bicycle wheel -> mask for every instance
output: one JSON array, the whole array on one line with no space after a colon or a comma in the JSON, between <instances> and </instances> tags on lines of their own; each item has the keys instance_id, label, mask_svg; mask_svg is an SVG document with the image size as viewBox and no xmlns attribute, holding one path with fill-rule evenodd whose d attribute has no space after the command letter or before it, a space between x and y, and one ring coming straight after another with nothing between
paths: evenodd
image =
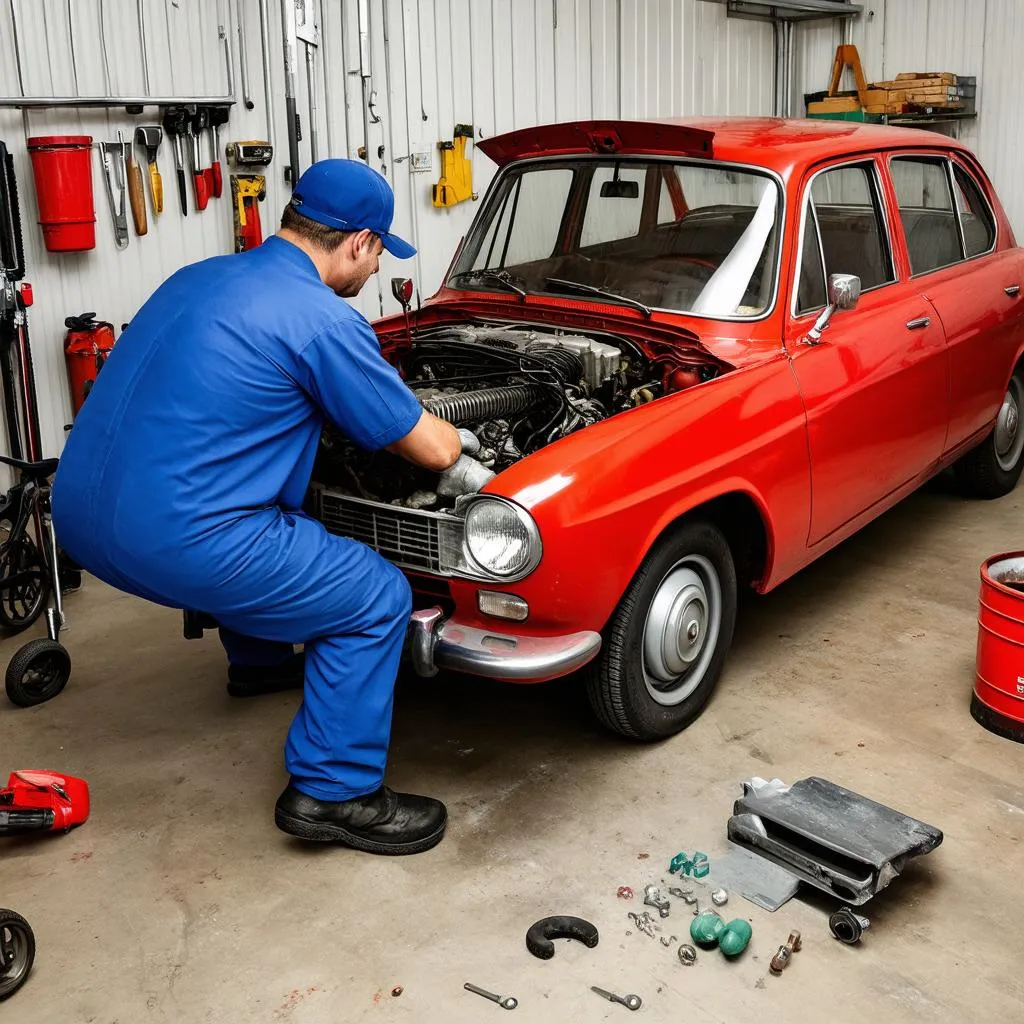
<instances>
[{"instance_id":1,"label":"bicycle wheel","mask_svg":"<svg viewBox=\"0 0 1024 1024\"><path fill-rule=\"evenodd\" d=\"M24 534L17 543L9 545L0 558L0 624L17 633L31 626L44 610L48 589L48 579L38 547L28 534Z\"/></svg>"}]
</instances>

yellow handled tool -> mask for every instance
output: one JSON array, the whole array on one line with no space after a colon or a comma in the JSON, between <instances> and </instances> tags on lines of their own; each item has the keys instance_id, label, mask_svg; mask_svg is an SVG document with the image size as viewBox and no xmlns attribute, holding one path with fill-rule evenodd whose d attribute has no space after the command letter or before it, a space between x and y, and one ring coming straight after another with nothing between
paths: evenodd
<instances>
[{"instance_id":1,"label":"yellow handled tool","mask_svg":"<svg viewBox=\"0 0 1024 1024\"><path fill-rule=\"evenodd\" d=\"M162 180L157 161L157 154L163 135L163 128L158 125L137 126L135 133L135 144L144 146L147 154L148 171L151 199L154 214L159 215L163 210L163 197Z\"/></svg>"}]
</instances>

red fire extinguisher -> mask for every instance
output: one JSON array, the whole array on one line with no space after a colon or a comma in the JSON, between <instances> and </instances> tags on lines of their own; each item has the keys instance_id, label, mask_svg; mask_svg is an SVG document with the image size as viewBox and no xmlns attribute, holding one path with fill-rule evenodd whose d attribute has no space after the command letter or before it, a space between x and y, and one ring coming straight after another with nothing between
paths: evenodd
<instances>
[{"instance_id":1,"label":"red fire extinguisher","mask_svg":"<svg viewBox=\"0 0 1024 1024\"><path fill-rule=\"evenodd\" d=\"M95 313L89 312L66 318L65 325L68 329L64 349L73 410L73 414L77 415L114 344L114 329L110 322L95 321Z\"/></svg>"}]
</instances>

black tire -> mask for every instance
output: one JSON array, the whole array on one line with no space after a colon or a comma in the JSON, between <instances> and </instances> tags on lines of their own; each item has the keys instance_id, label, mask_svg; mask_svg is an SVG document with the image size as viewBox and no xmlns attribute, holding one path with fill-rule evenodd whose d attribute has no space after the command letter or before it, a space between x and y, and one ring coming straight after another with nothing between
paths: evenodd
<instances>
[{"instance_id":1,"label":"black tire","mask_svg":"<svg viewBox=\"0 0 1024 1024\"><path fill-rule=\"evenodd\" d=\"M48 638L39 638L29 642L19 649L7 667L5 681L7 695L13 704L22 707L31 707L45 702L57 696L65 687L71 675L71 659L66 649L59 643Z\"/></svg>"},{"instance_id":2,"label":"black tire","mask_svg":"<svg viewBox=\"0 0 1024 1024\"><path fill-rule=\"evenodd\" d=\"M654 546L637 572L605 630L602 652L588 670L588 698L598 719L604 726L626 737L644 741L659 740L680 732L700 715L713 692L732 641L736 615L737 581L732 553L723 534L709 522L694 520L681 523ZM680 648L680 629L697 627L691 642ZM686 670L672 681L670 671L690 657ZM668 638L674 645L674 653L662 643L655 643L654 637ZM654 607L657 596L659 608L680 609L672 614L662 614ZM644 645L649 617L653 628ZM653 625L662 622L664 630Z\"/></svg>"},{"instance_id":3,"label":"black tire","mask_svg":"<svg viewBox=\"0 0 1024 1024\"><path fill-rule=\"evenodd\" d=\"M1010 380L1005 398L992 431L981 444L960 458L954 465L954 474L964 496L986 499L994 499L1010 493L1016 486L1024 469L1024 370L1018 366Z\"/></svg>"},{"instance_id":4,"label":"black tire","mask_svg":"<svg viewBox=\"0 0 1024 1024\"><path fill-rule=\"evenodd\" d=\"M18 914L10 910L0 908L0 1001L7 999L15 993L27 980L34 961L36 949L35 938L31 928L26 920Z\"/></svg>"},{"instance_id":5,"label":"black tire","mask_svg":"<svg viewBox=\"0 0 1024 1024\"><path fill-rule=\"evenodd\" d=\"M0 624L15 632L21 632L34 624L44 610L49 589L48 578L37 546L31 537L25 534L17 545L12 546L0 561ZM18 582L11 584L7 582L17 576Z\"/></svg>"}]
</instances>

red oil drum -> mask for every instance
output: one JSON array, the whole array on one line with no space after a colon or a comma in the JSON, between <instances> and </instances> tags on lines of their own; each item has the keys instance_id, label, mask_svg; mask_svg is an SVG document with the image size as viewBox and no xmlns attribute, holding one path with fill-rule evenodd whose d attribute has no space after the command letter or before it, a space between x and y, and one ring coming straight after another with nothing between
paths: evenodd
<instances>
[{"instance_id":1,"label":"red oil drum","mask_svg":"<svg viewBox=\"0 0 1024 1024\"><path fill-rule=\"evenodd\" d=\"M992 556L982 565L979 604L979 627L976 662L976 680L971 706L971 714L984 727L997 734L1024 743L1024 551Z\"/></svg>"},{"instance_id":2,"label":"red oil drum","mask_svg":"<svg viewBox=\"0 0 1024 1024\"><path fill-rule=\"evenodd\" d=\"M85 251L95 248L95 216L92 175L92 138L88 136L47 136L28 138L27 145L32 163L39 213L39 220L47 250L55 252Z\"/></svg>"}]
</instances>

